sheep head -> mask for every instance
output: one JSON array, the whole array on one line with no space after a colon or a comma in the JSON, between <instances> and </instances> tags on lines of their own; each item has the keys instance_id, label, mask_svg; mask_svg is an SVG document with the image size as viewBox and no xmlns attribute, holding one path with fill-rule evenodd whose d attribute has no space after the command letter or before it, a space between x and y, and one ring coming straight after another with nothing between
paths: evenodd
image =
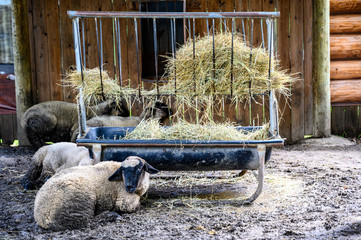
<instances>
[{"instance_id":1,"label":"sheep head","mask_svg":"<svg viewBox=\"0 0 361 240\"><path fill-rule=\"evenodd\" d=\"M97 115L107 115L118 116L127 117L129 116L129 112L126 106L127 106L126 101L123 99L119 102L114 99L109 99L111 100L108 100L99 104L96 108L97 108L99 112Z\"/></svg>"},{"instance_id":2,"label":"sheep head","mask_svg":"<svg viewBox=\"0 0 361 240\"><path fill-rule=\"evenodd\" d=\"M134 193L144 178L146 172L150 174L155 174L159 171L153 167L149 164L143 159L135 156L129 156L131 157L127 157L122 163L122 166L107 179L110 181L124 181L125 189L128 193Z\"/></svg>"},{"instance_id":3,"label":"sheep head","mask_svg":"<svg viewBox=\"0 0 361 240\"><path fill-rule=\"evenodd\" d=\"M159 102L155 102L154 106L147 106L143 111L142 116L143 114L143 119L148 119L150 118L159 119L161 123L171 115L173 114L172 109L169 108L165 103Z\"/></svg>"}]
</instances>

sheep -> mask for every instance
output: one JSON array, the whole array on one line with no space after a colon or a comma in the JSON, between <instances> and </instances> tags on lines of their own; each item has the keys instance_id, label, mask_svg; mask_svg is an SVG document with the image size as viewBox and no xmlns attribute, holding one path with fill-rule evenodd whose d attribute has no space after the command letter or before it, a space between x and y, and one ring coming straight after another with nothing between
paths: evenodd
<instances>
[{"instance_id":1,"label":"sheep","mask_svg":"<svg viewBox=\"0 0 361 240\"><path fill-rule=\"evenodd\" d=\"M45 145L45 142L70 142L72 134L71 129L76 129L78 126L78 112L76 104L60 101L47 101L30 107L24 114L22 118L21 124L27 135L29 142L37 149ZM95 116L102 115L116 115L129 116L129 112L125 107L125 103L118 103L114 100L109 100L95 106L87 107L86 112L86 119L89 119Z\"/></svg>"},{"instance_id":2,"label":"sheep","mask_svg":"<svg viewBox=\"0 0 361 240\"><path fill-rule=\"evenodd\" d=\"M149 187L149 174L154 174L159 171L140 158L135 156L131 156L126 158L123 162L105 161L92 166L80 166L66 169L56 174L46 182L38 192L35 199L34 208L34 218L36 222L40 227L57 231L61 230L85 227L95 215L99 214L106 211L113 211L119 213L125 212L130 213L136 211L140 205L140 197L145 194Z\"/></svg>"},{"instance_id":3,"label":"sheep","mask_svg":"<svg viewBox=\"0 0 361 240\"><path fill-rule=\"evenodd\" d=\"M97 116L92 118L85 123L89 127L135 127L143 120L151 118L159 119L161 123L168 118L172 114L172 110L165 104L161 102L157 102L152 106L148 106L143 109L142 113L138 116L125 117L113 116ZM73 130L73 134L71 138L71 142L75 142L77 138L79 130L78 129L74 131Z\"/></svg>"},{"instance_id":4,"label":"sheep","mask_svg":"<svg viewBox=\"0 0 361 240\"><path fill-rule=\"evenodd\" d=\"M31 162L30 166L21 181L21 185L26 189L34 189L41 186L45 181L56 173L64 169L69 168L75 166L90 165L94 165L94 160L89 157L89 152L87 148L83 147L79 147L74 143L61 142L41 147L34 155Z\"/></svg>"}]
</instances>

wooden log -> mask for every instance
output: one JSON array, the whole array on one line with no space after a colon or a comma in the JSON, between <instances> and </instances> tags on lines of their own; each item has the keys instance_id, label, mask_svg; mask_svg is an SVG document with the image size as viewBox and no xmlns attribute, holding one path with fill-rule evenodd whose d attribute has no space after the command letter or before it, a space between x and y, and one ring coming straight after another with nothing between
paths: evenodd
<instances>
[{"instance_id":1,"label":"wooden log","mask_svg":"<svg viewBox=\"0 0 361 240\"><path fill-rule=\"evenodd\" d=\"M352 79L361 78L361 60L350 60L346 61L331 61L331 68L330 73L331 79Z\"/></svg>"},{"instance_id":2,"label":"wooden log","mask_svg":"<svg viewBox=\"0 0 361 240\"><path fill-rule=\"evenodd\" d=\"M332 104L337 103L346 103L357 102L361 102L361 97L359 89L361 89L361 79L354 79L352 80L337 80L331 81L331 102Z\"/></svg>"},{"instance_id":3,"label":"wooden log","mask_svg":"<svg viewBox=\"0 0 361 240\"><path fill-rule=\"evenodd\" d=\"M16 80L16 103L17 117L18 137L20 145L29 145L25 132L21 126L21 118L24 113L26 109L33 105L33 102L31 88L32 79L31 68L31 60L29 38L28 18L23 16L27 16L28 6L27 0L12 0L13 14L13 28L14 50L14 60Z\"/></svg>"},{"instance_id":4,"label":"wooden log","mask_svg":"<svg viewBox=\"0 0 361 240\"><path fill-rule=\"evenodd\" d=\"M340 15L330 16L330 33L333 34L357 34L361 33L361 15L355 15L357 14L353 15Z\"/></svg>"},{"instance_id":5,"label":"wooden log","mask_svg":"<svg viewBox=\"0 0 361 240\"><path fill-rule=\"evenodd\" d=\"M304 0L304 22L303 26L304 38L304 75L303 73L304 81L304 112L305 116L304 117L305 135L313 135L313 85L312 80L313 82L312 75L312 15L313 17L312 10L312 0Z\"/></svg>"},{"instance_id":6,"label":"wooden log","mask_svg":"<svg viewBox=\"0 0 361 240\"><path fill-rule=\"evenodd\" d=\"M330 38L330 55L332 60L349 59L361 59L361 35L331 35Z\"/></svg>"},{"instance_id":7,"label":"wooden log","mask_svg":"<svg viewBox=\"0 0 361 240\"><path fill-rule=\"evenodd\" d=\"M330 97L330 58L329 49L330 45L329 38L329 0L313 0L313 34L312 57L313 62L312 71L313 80L314 112L314 137L327 137L331 135L331 120Z\"/></svg>"},{"instance_id":8,"label":"wooden log","mask_svg":"<svg viewBox=\"0 0 361 240\"><path fill-rule=\"evenodd\" d=\"M330 11L331 15L337 14L341 14L360 13L361 11L361 0L330 0Z\"/></svg>"}]
</instances>

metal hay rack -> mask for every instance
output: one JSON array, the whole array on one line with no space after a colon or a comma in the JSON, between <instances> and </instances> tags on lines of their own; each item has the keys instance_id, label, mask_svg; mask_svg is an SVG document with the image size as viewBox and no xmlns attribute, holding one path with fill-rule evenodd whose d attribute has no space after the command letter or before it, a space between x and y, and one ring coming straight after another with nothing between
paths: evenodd
<instances>
[{"instance_id":1,"label":"metal hay rack","mask_svg":"<svg viewBox=\"0 0 361 240\"><path fill-rule=\"evenodd\" d=\"M103 96L102 70L104 72L104 48L103 23L104 19L111 19L114 44L109 52L113 53L115 64L114 73L119 79L120 89L123 84L121 34L121 20L125 19L134 24L134 29L127 28L127 35L131 30L135 37L136 64L137 74L135 87L137 91L136 97L140 98L143 94L144 82L150 81L155 83L155 93L153 97L158 99L165 95L159 88L161 81L159 74L160 61L158 29L160 20L167 24L170 35L168 43L170 49L169 53L174 60L177 56L177 48L181 40L193 39L193 57L195 53L196 27L201 20L207 26L205 34L213 37L213 62L214 60L214 39L216 22L222 30L232 33L232 42L231 69L233 69L233 37L237 30L236 25L246 39L245 21L249 22L250 48L252 49L255 20L261 22L262 47L268 51L269 57L269 78L273 70L272 60L275 55L275 19L279 16L279 12L131 12L103 12L69 11L68 15L73 21L74 46L77 70L81 72L83 79L83 72L87 65L86 58L85 29L84 25L85 19L89 22L94 21L96 40L96 52L100 74L100 82ZM272 147L283 146L284 140L279 136L278 125L278 108L274 90L270 89L262 95L263 100L267 95L269 108L270 139L264 140L232 141L203 141L181 140L123 140L124 135L135 128L113 128L99 127L90 129L86 127L84 104L80 94L79 129L80 135L76 142L80 146L86 146L97 161L114 160L123 161L127 156L136 155L144 159L159 170L169 170L174 171L195 170L199 171L212 170L258 170L258 187L254 194L241 203L251 203L259 196L262 190L264 175L264 164L270 159ZM142 77L139 47L146 45L139 42L139 29L140 23L146 23L152 36L152 41L154 56L154 79L150 80ZM257 126L238 127L247 131L252 131L261 127ZM177 85L175 80L174 94L177 94ZM265 31L263 29L263 23L267 24ZM250 62L252 61L252 51L251 49ZM230 81L233 79L232 71ZM230 91L232 96L232 83ZM108 41L111 36L107 36ZM100 136L104 136L101 140Z\"/></svg>"}]
</instances>

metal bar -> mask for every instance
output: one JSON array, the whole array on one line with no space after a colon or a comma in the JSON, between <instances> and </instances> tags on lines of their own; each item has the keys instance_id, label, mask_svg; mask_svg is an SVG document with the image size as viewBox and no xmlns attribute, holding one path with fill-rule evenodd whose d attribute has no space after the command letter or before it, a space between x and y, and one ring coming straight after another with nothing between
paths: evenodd
<instances>
[{"instance_id":1,"label":"metal bar","mask_svg":"<svg viewBox=\"0 0 361 240\"><path fill-rule=\"evenodd\" d=\"M246 36L244 23L244 19L242 19L242 29L244 41L246 44Z\"/></svg>"},{"instance_id":2,"label":"metal bar","mask_svg":"<svg viewBox=\"0 0 361 240\"><path fill-rule=\"evenodd\" d=\"M138 33L137 19L135 17L134 19L135 33L136 43L136 47L137 63L137 71L138 77L137 75L138 79L138 93L140 97L141 95L141 84L140 75L139 58L139 50Z\"/></svg>"},{"instance_id":3,"label":"metal bar","mask_svg":"<svg viewBox=\"0 0 361 240\"><path fill-rule=\"evenodd\" d=\"M213 17L212 22L213 26L211 27L213 27L213 31L212 32L213 36L211 37L213 37L212 41L213 43L212 45L213 49L212 47L213 55L213 82L215 79L215 20Z\"/></svg>"},{"instance_id":4,"label":"metal bar","mask_svg":"<svg viewBox=\"0 0 361 240\"><path fill-rule=\"evenodd\" d=\"M87 130L86 123L86 112L83 97L83 92L81 86L79 89L79 90L78 109L79 113L78 119L79 117L79 135L80 137L85 135L86 133L86 128Z\"/></svg>"},{"instance_id":5,"label":"metal bar","mask_svg":"<svg viewBox=\"0 0 361 240\"><path fill-rule=\"evenodd\" d=\"M174 62L176 59L176 42L177 44L176 39L176 20L177 19L173 18L173 26L174 30L173 28L174 38ZM174 64L174 85L175 95L177 91L176 78L176 64Z\"/></svg>"},{"instance_id":6,"label":"metal bar","mask_svg":"<svg viewBox=\"0 0 361 240\"><path fill-rule=\"evenodd\" d=\"M195 72L195 18L193 18L193 72L194 88L194 92L196 92L196 82L195 75L196 77Z\"/></svg>"},{"instance_id":7,"label":"metal bar","mask_svg":"<svg viewBox=\"0 0 361 240\"><path fill-rule=\"evenodd\" d=\"M265 49L265 45L264 36L263 23L263 19L260 20L261 25L261 29L262 43L262 47L264 51Z\"/></svg>"},{"instance_id":8,"label":"metal bar","mask_svg":"<svg viewBox=\"0 0 361 240\"><path fill-rule=\"evenodd\" d=\"M153 31L154 49L155 65L156 84L157 86L157 95L159 98L159 90L158 73L158 57L157 40L157 33L156 22L156 18L153 18Z\"/></svg>"},{"instance_id":9,"label":"metal bar","mask_svg":"<svg viewBox=\"0 0 361 240\"><path fill-rule=\"evenodd\" d=\"M97 42L98 53L99 67L100 76L101 86L101 91L103 99L105 99L103 88L102 73L102 69L101 64L102 66L101 57L99 42L99 38L98 29L97 18L94 19L95 21L96 34Z\"/></svg>"},{"instance_id":10,"label":"metal bar","mask_svg":"<svg viewBox=\"0 0 361 240\"><path fill-rule=\"evenodd\" d=\"M209 36L209 23L208 19L209 21L208 17L206 20L207 32L207 36Z\"/></svg>"},{"instance_id":11,"label":"metal bar","mask_svg":"<svg viewBox=\"0 0 361 240\"><path fill-rule=\"evenodd\" d=\"M244 200L246 202L244 203L249 203L249 204L256 200L258 198L262 191L264 182L264 170L265 160L266 150L266 146L262 144L257 146L258 156L259 161L258 178L258 185L256 190L252 196Z\"/></svg>"},{"instance_id":12,"label":"metal bar","mask_svg":"<svg viewBox=\"0 0 361 240\"><path fill-rule=\"evenodd\" d=\"M188 33L189 39L190 42L191 38L191 31L190 18L188 18L188 31L189 35Z\"/></svg>"},{"instance_id":13,"label":"metal bar","mask_svg":"<svg viewBox=\"0 0 361 240\"><path fill-rule=\"evenodd\" d=\"M269 99L270 117L270 131L273 135L274 136L278 136L279 133L278 128L278 113L277 109L278 107L277 100L274 94L273 89L270 89ZM271 79L271 75L274 69L274 66L272 65L273 53L273 35L274 31L273 20L268 20L266 21L267 25L267 32L268 42L269 62L269 79Z\"/></svg>"},{"instance_id":14,"label":"metal bar","mask_svg":"<svg viewBox=\"0 0 361 240\"><path fill-rule=\"evenodd\" d=\"M72 20L73 32L74 40L73 38L74 43L75 59L76 63L76 67L79 72L81 68L81 59L80 61L81 56L81 52L79 44L78 45L79 34L77 26L78 18L76 18Z\"/></svg>"},{"instance_id":15,"label":"metal bar","mask_svg":"<svg viewBox=\"0 0 361 240\"><path fill-rule=\"evenodd\" d=\"M89 18L93 17L102 18L110 18L114 17L121 18L182 18L180 19L187 18L213 18L217 19L224 18L278 18L281 14L278 12L172 12L165 13L167 12L122 12L100 11L68 11L67 13L70 18L80 17Z\"/></svg>"},{"instance_id":16,"label":"metal bar","mask_svg":"<svg viewBox=\"0 0 361 240\"><path fill-rule=\"evenodd\" d=\"M255 20L251 19L251 29L250 44L250 67L252 67L252 58L253 42L253 35L254 25L254 21ZM252 96L252 90L251 92L252 84L252 77L249 82L249 94L251 98Z\"/></svg>"},{"instance_id":17,"label":"metal bar","mask_svg":"<svg viewBox=\"0 0 361 240\"><path fill-rule=\"evenodd\" d=\"M82 22L82 38L83 42L82 40L83 46L83 67L86 68L86 58L85 43L85 33L84 28L85 30L84 24L84 20L85 19L81 18Z\"/></svg>"},{"instance_id":18,"label":"metal bar","mask_svg":"<svg viewBox=\"0 0 361 240\"><path fill-rule=\"evenodd\" d=\"M214 144L210 143L202 144L186 144L182 143L176 144L167 144L145 143L131 143L133 144L127 143L101 143L100 141L96 141L99 143L104 147L125 147L129 148L134 147L142 147L146 148L155 147L182 147L186 148L203 147L207 148L212 147L221 147L219 148L226 147L233 147L237 148L250 147L257 147L261 144L257 143L250 143L228 144ZM283 142L275 143L271 143L263 142L262 145L264 145L268 147L283 147L284 143ZM85 142L78 142L77 145L80 146L87 146L95 144L93 139L92 142L87 143Z\"/></svg>"},{"instance_id":19,"label":"metal bar","mask_svg":"<svg viewBox=\"0 0 361 240\"><path fill-rule=\"evenodd\" d=\"M100 67L103 72L103 48L102 27L102 20L100 17L99 22L99 30L100 46L100 55L101 59L100 60L101 64Z\"/></svg>"},{"instance_id":20,"label":"metal bar","mask_svg":"<svg viewBox=\"0 0 361 240\"><path fill-rule=\"evenodd\" d=\"M232 18L232 25L231 32L232 36L231 49L231 77L230 82L231 80L230 87L230 93L232 99L233 93L233 66L234 50L234 32L235 24L235 20L236 19Z\"/></svg>"}]
</instances>

